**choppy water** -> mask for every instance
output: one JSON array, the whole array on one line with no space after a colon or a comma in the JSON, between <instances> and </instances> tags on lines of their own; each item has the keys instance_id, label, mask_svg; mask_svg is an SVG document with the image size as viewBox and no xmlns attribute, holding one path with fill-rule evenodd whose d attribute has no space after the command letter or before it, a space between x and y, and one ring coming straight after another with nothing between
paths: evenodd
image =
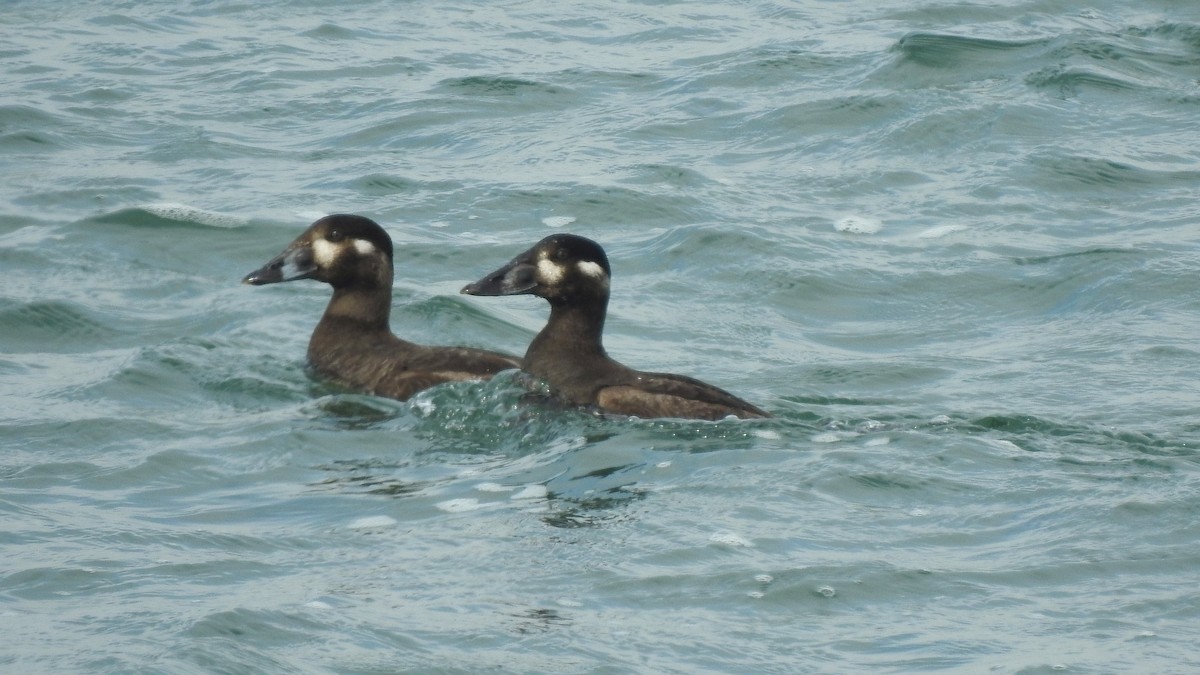
<instances>
[{"instance_id":1,"label":"choppy water","mask_svg":"<svg viewBox=\"0 0 1200 675\"><path fill-rule=\"evenodd\" d=\"M7 672L1006 672L1196 672L1200 621L1200 292L1200 7L1190 1L865 2L351 3L7 2L0 8L0 668ZM357 212L382 221L398 243L394 329L412 340L522 351L548 313L534 298L463 298L456 290L553 230L591 235L608 247L616 278L606 346L631 366L697 375L776 413L768 422L615 421L521 407L512 379L434 389L405 404L338 392L304 375L303 348L329 294L315 282L252 289L237 283L322 213Z\"/></svg>"}]
</instances>

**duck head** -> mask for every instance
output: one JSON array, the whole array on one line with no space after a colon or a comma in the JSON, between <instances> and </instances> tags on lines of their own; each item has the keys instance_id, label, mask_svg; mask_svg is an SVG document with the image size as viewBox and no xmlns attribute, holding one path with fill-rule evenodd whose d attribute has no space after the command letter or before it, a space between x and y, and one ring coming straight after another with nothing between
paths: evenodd
<instances>
[{"instance_id":1,"label":"duck head","mask_svg":"<svg viewBox=\"0 0 1200 675\"><path fill-rule=\"evenodd\" d=\"M556 234L545 238L507 264L461 290L464 295L493 296L527 294L539 296L548 300L553 304L578 302L587 299L608 299L611 271L606 254L596 242L580 236L568 234Z\"/></svg>"},{"instance_id":2,"label":"duck head","mask_svg":"<svg viewBox=\"0 0 1200 675\"><path fill-rule=\"evenodd\" d=\"M338 214L325 217L316 221L281 253L258 269L245 276L242 283L261 285L301 279L312 279L328 283L337 288L356 286L392 286L393 246L390 237L383 228L371 219L355 215Z\"/></svg>"}]
</instances>

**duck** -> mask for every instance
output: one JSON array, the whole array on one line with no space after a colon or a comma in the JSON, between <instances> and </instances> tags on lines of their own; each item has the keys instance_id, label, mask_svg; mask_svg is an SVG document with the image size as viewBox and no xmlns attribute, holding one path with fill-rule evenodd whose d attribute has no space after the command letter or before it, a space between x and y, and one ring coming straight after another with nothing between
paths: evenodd
<instances>
[{"instance_id":1,"label":"duck","mask_svg":"<svg viewBox=\"0 0 1200 675\"><path fill-rule=\"evenodd\" d=\"M461 293L476 296L532 295L546 299L551 306L548 322L529 345L521 363L523 372L546 383L553 397L566 404L590 409L602 414L647 418L676 418L716 420L732 417L747 419L772 417L768 412L724 390L691 377L632 369L611 358L603 347L602 336L610 293L611 267L603 248L593 240L577 235L561 233L548 236L495 271L464 287Z\"/></svg>"},{"instance_id":2,"label":"duck","mask_svg":"<svg viewBox=\"0 0 1200 675\"><path fill-rule=\"evenodd\" d=\"M521 362L517 357L499 352L464 347L426 346L401 339L392 332L389 321L394 270L392 239L380 225L367 217L336 213L316 220L277 256L243 278L243 283L256 286L305 279L328 283L334 292L307 345L307 363L316 376L349 390L404 401L419 392L442 383L467 380L485 380L505 370L519 369Z\"/></svg>"}]
</instances>

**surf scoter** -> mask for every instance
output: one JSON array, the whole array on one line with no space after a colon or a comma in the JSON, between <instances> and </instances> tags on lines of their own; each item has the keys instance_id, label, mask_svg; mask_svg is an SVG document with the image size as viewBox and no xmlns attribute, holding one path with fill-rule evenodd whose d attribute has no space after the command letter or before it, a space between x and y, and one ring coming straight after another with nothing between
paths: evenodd
<instances>
[{"instance_id":1,"label":"surf scoter","mask_svg":"<svg viewBox=\"0 0 1200 675\"><path fill-rule=\"evenodd\" d=\"M558 234L547 237L500 269L463 288L461 293L482 296L530 294L544 298L551 304L550 320L529 346L521 366L524 371L545 381L555 395L571 405L592 407L602 412L649 418L667 417L715 420L727 417L752 418L771 417L767 412L716 387L685 376L632 370L609 357L601 344L609 293L611 270L603 249L591 239L568 234Z\"/></svg>"},{"instance_id":2,"label":"surf scoter","mask_svg":"<svg viewBox=\"0 0 1200 675\"><path fill-rule=\"evenodd\" d=\"M501 371L520 367L520 360L513 356L479 349L419 345L399 339L389 328L393 275L393 245L389 235L374 221L357 215L331 215L317 220L280 254L243 279L243 283L261 285L301 279L314 279L332 285L333 295L310 340L306 356L311 367L319 376L356 391L400 400L404 400L426 388L449 381L487 379Z\"/></svg>"}]
</instances>

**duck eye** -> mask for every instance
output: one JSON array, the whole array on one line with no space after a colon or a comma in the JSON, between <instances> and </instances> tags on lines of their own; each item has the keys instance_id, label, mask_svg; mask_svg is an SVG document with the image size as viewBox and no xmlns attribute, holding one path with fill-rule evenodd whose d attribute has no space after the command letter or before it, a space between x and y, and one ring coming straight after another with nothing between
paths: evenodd
<instances>
[{"instance_id":1,"label":"duck eye","mask_svg":"<svg viewBox=\"0 0 1200 675\"><path fill-rule=\"evenodd\" d=\"M334 228L327 233L326 238L328 241L336 243L342 241L345 237L345 235L340 229Z\"/></svg>"},{"instance_id":2,"label":"duck eye","mask_svg":"<svg viewBox=\"0 0 1200 675\"><path fill-rule=\"evenodd\" d=\"M555 262L564 262L568 257L567 251L563 249L559 248L552 251L550 255L551 260Z\"/></svg>"}]
</instances>

